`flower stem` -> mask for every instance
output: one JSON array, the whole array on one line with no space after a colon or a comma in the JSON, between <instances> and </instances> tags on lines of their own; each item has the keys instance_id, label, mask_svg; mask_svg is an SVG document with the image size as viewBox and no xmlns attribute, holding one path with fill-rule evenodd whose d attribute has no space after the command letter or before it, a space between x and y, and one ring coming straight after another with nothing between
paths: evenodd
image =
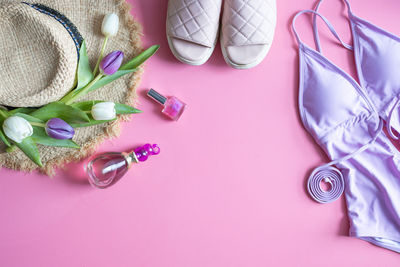
<instances>
[{"instance_id":1,"label":"flower stem","mask_svg":"<svg viewBox=\"0 0 400 267\"><path fill-rule=\"evenodd\" d=\"M99 67L100 62L103 57L103 56L107 42L109 37L107 36L106 36L103 43L101 50L100 55L95 66L95 68L93 74L94 75L96 75L97 72Z\"/></svg>"},{"instance_id":2,"label":"flower stem","mask_svg":"<svg viewBox=\"0 0 400 267\"><path fill-rule=\"evenodd\" d=\"M4 118L3 119L9 118L8 117L8 116L6 112L0 108L0 116Z\"/></svg>"},{"instance_id":3,"label":"flower stem","mask_svg":"<svg viewBox=\"0 0 400 267\"><path fill-rule=\"evenodd\" d=\"M17 147L16 145L13 145L11 146L7 148L6 147L6 152L9 153L13 152L13 150L14 152Z\"/></svg>"},{"instance_id":4,"label":"flower stem","mask_svg":"<svg viewBox=\"0 0 400 267\"><path fill-rule=\"evenodd\" d=\"M42 127L46 127L46 124L37 122L31 122L29 123L33 126Z\"/></svg>"},{"instance_id":5,"label":"flower stem","mask_svg":"<svg viewBox=\"0 0 400 267\"><path fill-rule=\"evenodd\" d=\"M82 95L86 94L93 85L104 76L102 74L98 74L91 82L81 89L80 90L79 92L73 91L72 91L62 98L60 101L68 105L69 104L71 104L74 100Z\"/></svg>"}]
</instances>

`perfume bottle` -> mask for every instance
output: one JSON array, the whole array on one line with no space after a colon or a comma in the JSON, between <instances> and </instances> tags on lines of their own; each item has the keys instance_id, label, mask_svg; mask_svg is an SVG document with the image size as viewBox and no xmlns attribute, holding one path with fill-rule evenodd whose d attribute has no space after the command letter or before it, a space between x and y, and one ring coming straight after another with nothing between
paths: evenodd
<instances>
[{"instance_id":1,"label":"perfume bottle","mask_svg":"<svg viewBox=\"0 0 400 267\"><path fill-rule=\"evenodd\" d=\"M150 89L147 94L150 97L156 101L164 106L162 113L169 117L170 119L175 120L175 121L179 119L183 112L186 106L186 104L177 98L173 96L169 97L166 97L160 94L153 89Z\"/></svg>"},{"instance_id":2,"label":"perfume bottle","mask_svg":"<svg viewBox=\"0 0 400 267\"><path fill-rule=\"evenodd\" d=\"M157 144L146 144L140 147L139 147L128 153L124 152L123 153L115 152L109 152L97 155L92 158L85 168L90 184L95 187L103 189L108 187L114 184L121 179L131 166L133 162L134 163L142 162L147 160L149 156L156 155L160 153L160 149Z\"/></svg>"}]
</instances>

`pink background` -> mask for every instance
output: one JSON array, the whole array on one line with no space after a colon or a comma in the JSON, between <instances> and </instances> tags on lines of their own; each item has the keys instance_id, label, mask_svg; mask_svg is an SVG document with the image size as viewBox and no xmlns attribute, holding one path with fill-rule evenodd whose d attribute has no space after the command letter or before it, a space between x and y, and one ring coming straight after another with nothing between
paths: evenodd
<instances>
[{"instance_id":1,"label":"pink background","mask_svg":"<svg viewBox=\"0 0 400 267\"><path fill-rule=\"evenodd\" d=\"M232 69L225 64L218 46L210 60L204 66L194 67L178 63L169 51L165 36L166 0L131 0L132 12L143 25L145 45L162 44L159 53L148 62L139 92L143 114L135 115L132 122L124 124L120 138L106 142L99 151L124 151L146 142L154 142L160 145L162 153L143 164L135 166L118 184L106 190L96 190L89 186L82 171L83 163L69 164L66 171L60 170L53 179L37 174L24 174L7 170L0 170L0 266L174 266L178 267L269 266L399 266L400 255L348 236L348 222L343 199L328 205L321 205L312 201L305 192L305 178L312 168L327 160L302 127L297 111L297 51L290 28L290 21L296 11L314 7L315 0L278 0L278 20L274 44L266 60L254 69L242 71ZM354 13L400 35L399 0L368 1L352 0ZM150 86L167 95L175 95L190 105L178 123L169 121L160 116L160 107L145 97L145 92ZM347 42L351 40L341 1L331 0L324 4L322 11L332 22ZM354 75L352 54L334 45L330 36L322 39L324 51L337 64ZM297 25L304 41L312 45L309 17L305 16Z\"/></svg>"}]
</instances>

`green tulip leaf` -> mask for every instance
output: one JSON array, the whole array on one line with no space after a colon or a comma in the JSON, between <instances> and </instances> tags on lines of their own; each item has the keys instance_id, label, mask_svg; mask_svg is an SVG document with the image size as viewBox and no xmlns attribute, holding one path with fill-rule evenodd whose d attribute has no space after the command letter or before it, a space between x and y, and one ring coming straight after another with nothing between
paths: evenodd
<instances>
[{"instance_id":1,"label":"green tulip leaf","mask_svg":"<svg viewBox=\"0 0 400 267\"><path fill-rule=\"evenodd\" d=\"M117 114L130 114L141 113L142 111L128 105L117 103L115 103L115 109ZM79 109L83 111L91 111L91 110L93 106L94 105L101 102L105 102L107 101L92 100L94 101L89 101L79 102L71 104L71 106L72 106Z\"/></svg>"},{"instance_id":2,"label":"green tulip leaf","mask_svg":"<svg viewBox=\"0 0 400 267\"><path fill-rule=\"evenodd\" d=\"M117 115L118 114L128 114L141 113L142 111L128 105L117 103L115 103L115 107ZM106 101L92 100L94 101L89 101L79 102L71 104L72 107L78 108L83 111L91 111L92 107L96 104L101 102L105 102ZM72 127L76 128L80 127L84 127L96 125L112 121L116 120L115 119L111 120L94 120L90 114L89 116L91 120L89 121L91 122L75 124L71 124Z\"/></svg>"},{"instance_id":3,"label":"green tulip leaf","mask_svg":"<svg viewBox=\"0 0 400 267\"><path fill-rule=\"evenodd\" d=\"M3 131L3 123L5 119L9 116L9 112L5 110L1 110L0 113L0 136L1 142L2 140L4 144L9 147L12 146L12 145L6 136Z\"/></svg>"},{"instance_id":4,"label":"green tulip leaf","mask_svg":"<svg viewBox=\"0 0 400 267\"><path fill-rule=\"evenodd\" d=\"M7 146L9 147L12 146L10 142L3 132L2 128L0 131L0 138L3 143Z\"/></svg>"},{"instance_id":5,"label":"green tulip leaf","mask_svg":"<svg viewBox=\"0 0 400 267\"><path fill-rule=\"evenodd\" d=\"M42 127L33 127L33 135L31 136L34 141L38 144L44 145L47 146L64 147L73 148L80 148L80 146L73 141L69 139L56 139L49 136L47 134L44 128Z\"/></svg>"},{"instance_id":6,"label":"green tulip leaf","mask_svg":"<svg viewBox=\"0 0 400 267\"><path fill-rule=\"evenodd\" d=\"M130 70L135 69L137 68L149 58L156 53L160 46L158 45L154 45L152 46L141 53L140 54L129 61L122 66L121 66L120 70Z\"/></svg>"},{"instance_id":7,"label":"green tulip leaf","mask_svg":"<svg viewBox=\"0 0 400 267\"><path fill-rule=\"evenodd\" d=\"M115 107L117 115L118 114L133 114L142 113L142 111L131 106L119 103L115 103Z\"/></svg>"},{"instance_id":8,"label":"green tulip leaf","mask_svg":"<svg viewBox=\"0 0 400 267\"><path fill-rule=\"evenodd\" d=\"M105 76L98 81L92 86L89 88L88 92L92 91L104 86L121 77L125 75L133 72L142 64L149 58L156 53L160 46L158 45L153 45L123 65L122 65L118 71L111 75Z\"/></svg>"},{"instance_id":9,"label":"green tulip leaf","mask_svg":"<svg viewBox=\"0 0 400 267\"><path fill-rule=\"evenodd\" d=\"M7 146L9 147L12 146L10 142L4 133L3 130L2 126L5 119L4 120L1 116L0 118L0 127L1 125L0 134L0 138L3 143Z\"/></svg>"},{"instance_id":10,"label":"green tulip leaf","mask_svg":"<svg viewBox=\"0 0 400 267\"><path fill-rule=\"evenodd\" d=\"M44 123L43 121L37 118L27 114L21 113L15 113L14 116L18 116L23 118L30 122Z\"/></svg>"},{"instance_id":11,"label":"green tulip leaf","mask_svg":"<svg viewBox=\"0 0 400 267\"><path fill-rule=\"evenodd\" d=\"M7 118L9 117L9 112L7 110L0 108L0 119L4 120L3 121Z\"/></svg>"},{"instance_id":12,"label":"green tulip leaf","mask_svg":"<svg viewBox=\"0 0 400 267\"><path fill-rule=\"evenodd\" d=\"M17 108L10 111L9 112L10 115L13 115L17 113L22 113L26 114L31 112L35 110L34 108L27 108L23 107L21 108Z\"/></svg>"},{"instance_id":13,"label":"green tulip leaf","mask_svg":"<svg viewBox=\"0 0 400 267\"><path fill-rule=\"evenodd\" d=\"M90 122L83 123L77 124L72 124L70 125L74 128L85 127L101 124L108 122L110 122L115 120L117 119L107 120L97 120L91 119Z\"/></svg>"},{"instance_id":14,"label":"green tulip leaf","mask_svg":"<svg viewBox=\"0 0 400 267\"><path fill-rule=\"evenodd\" d=\"M87 85L90 81L92 81L94 77L92 71L90 67L89 58L88 58L86 46L85 41L83 41L79 52L79 59L77 73L77 83L78 81L77 87L73 90L78 90L82 88Z\"/></svg>"},{"instance_id":15,"label":"green tulip leaf","mask_svg":"<svg viewBox=\"0 0 400 267\"><path fill-rule=\"evenodd\" d=\"M38 144L44 145L47 146L66 147L73 148L79 148L80 146L73 141L68 139L56 139L49 136L47 134L44 127L33 126L33 130L32 139ZM19 116L29 121L29 122L44 123L43 121L39 119L29 115L20 113L16 113L15 116Z\"/></svg>"},{"instance_id":16,"label":"green tulip leaf","mask_svg":"<svg viewBox=\"0 0 400 267\"><path fill-rule=\"evenodd\" d=\"M135 71L137 69L131 69L129 70L119 70L115 72L115 73L111 75L107 75L103 77L92 86L90 88L88 91L89 92L97 89L104 86L125 75L131 73Z\"/></svg>"},{"instance_id":17,"label":"green tulip leaf","mask_svg":"<svg viewBox=\"0 0 400 267\"><path fill-rule=\"evenodd\" d=\"M52 118L59 118L70 124L72 123L89 122L90 120L87 114L81 110L77 108L71 106L60 102L53 102L49 104L32 112L29 115L38 119L45 122Z\"/></svg>"},{"instance_id":18,"label":"green tulip leaf","mask_svg":"<svg viewBox=\"0 0 400 267\"><path fill-rule=\"evenodd\" d=\"M43 167L43 165L40 159L40 155L36 144L32 137L25 137L21 143L15 143L15 145L23 151L27 157L33 161L36 164L41 167Z\"/></svg>"}]
</instances>

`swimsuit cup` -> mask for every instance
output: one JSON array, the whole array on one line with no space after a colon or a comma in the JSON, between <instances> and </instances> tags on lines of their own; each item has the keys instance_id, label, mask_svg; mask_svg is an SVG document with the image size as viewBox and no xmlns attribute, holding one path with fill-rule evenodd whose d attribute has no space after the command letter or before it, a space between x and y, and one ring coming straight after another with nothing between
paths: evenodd
<instances>
[{"instance_id":1,"label":"swimsuit cup","mask_svg":"<svg viewBox=\"0 0 400 267\"><path fill-rule=\"evenodd\" d=\"M398 72L400 68L400 37L399 37L376 26L365 20L354 15L351 10L350 4L347 0L343 0L348 9L348 15L353 37L354 48L346 44L342 45L348 49L354 50L354 55L357 72L361 87L365 90L383 120L385 120L388 133L394 139L399 139L400 125L400 76ZM315 15L313 25L316 46L318 51L322 51L321 50ZM320 0L315 9L317 12L323 0ZM393 127L397 133L392 132Z\"/></svg>"},{"instance_id":2,"label":"swimsuit cup","mask_svg":"<svg viewBox=\"0 0 400 267\"><path fill-rule=\"evenodd\" d=\"M396 65L395 56L400 60L400 42L391 35L352 14L349 7L349 15L352 26L358 74L360 75L361 86L350 76L322 55L317 33L315 38L318 52L303 43L296 32L295 23L297 17L305 13L309 13L323 20L336 39L346 48L353 49L353 47L344 43L337 34L328 20L316 11L312 10L299 11L293 19L292 28L299 46L299 108L301 119L305 128L330 158L331 162L317 168L312 172L308 181L308 189L312 197L319 202L324 203L337 199L344 190L350 224L350 235L400 253L400 154L382 130L384 120L390 120L392 112L392 128L396 129L394 108L398 105L397 95L400 90L400 77L391 77L390 73L394 73L395 69L385 70ZM333 188L326 191L320 187L321 180L329 182ZM391 53L384 49L395 49L399 51ZM318 31L314 23L314 33ZM389 98L396 96L395 101ZM395 86L398 79L399 87ZM381 54L390 54L385 57Z\"/></svg>"}]
</instances>

